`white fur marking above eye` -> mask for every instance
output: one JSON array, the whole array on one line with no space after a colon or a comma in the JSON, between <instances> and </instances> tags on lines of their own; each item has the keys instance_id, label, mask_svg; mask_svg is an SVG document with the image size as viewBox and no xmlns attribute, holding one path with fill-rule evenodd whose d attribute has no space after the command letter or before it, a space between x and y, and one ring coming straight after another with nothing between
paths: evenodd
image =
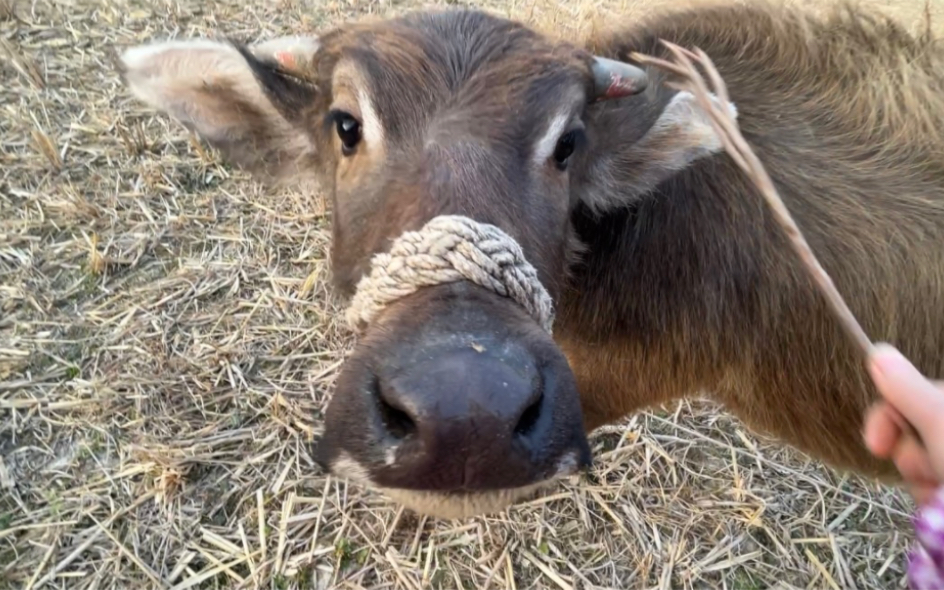
<instances>
[{"instance_id":1,"label":"white fur marking above eye","mask_svg":"<svg viewBox=\"0 0 944 590\"><path fill-rule=\"evenodd\" d=\"M368 93L362 88L358 88L357 93L357 97L362 119L362 140L369 146L379 146L383 145L385 135L381 119Z\"/></svg>"},{"instance_id":2,"label":"white fur marking above eye","mask_svg":"<svg viewBox=\"0 0 944 590\"><path fill-rule=\"evenodd\" d=\"M570 120L570 110L568 109L557 114L549 125L545 133L536 144L533 157L535 167L543 166L546 162L553 154L561 135L566 131L566 127Z\"/></svg>"}]
</instances>

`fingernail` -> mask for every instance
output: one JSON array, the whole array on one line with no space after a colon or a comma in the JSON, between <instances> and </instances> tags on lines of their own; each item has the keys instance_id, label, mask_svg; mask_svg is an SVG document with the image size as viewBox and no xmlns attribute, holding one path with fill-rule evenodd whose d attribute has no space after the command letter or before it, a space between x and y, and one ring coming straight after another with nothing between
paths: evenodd
<instances>
[{"instance_id":1,"label":"fingernail","mask_svg":"<svg viewBox=\"0 0 944 590\"><path fill-rule=\"evenodd\" d=\"M888 344L880 343L875 345L875 350L872 355L871 364L873 368L877 373L886 378L892 378L898 375L906 374L912 370L911 363L895 348Z\"/></svg>"}]
</instances>

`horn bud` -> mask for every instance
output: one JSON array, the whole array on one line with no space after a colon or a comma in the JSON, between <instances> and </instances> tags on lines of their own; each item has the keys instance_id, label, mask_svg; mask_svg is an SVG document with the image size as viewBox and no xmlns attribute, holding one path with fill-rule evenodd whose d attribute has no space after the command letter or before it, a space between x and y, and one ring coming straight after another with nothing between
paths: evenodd
<instances>
[{"instance_id":1,"label":"horn bud","mask_svg":"<svg viewBox=\"0 0 944 590\"><path fill-rule=\"evenodd\" d=\"M648 87L648 76L645 71L640 68L627 63L606 58L595 56L592 67L594 79L594 92L597 100L608 100L638 94Z\"/></svg>"}]
</instances>

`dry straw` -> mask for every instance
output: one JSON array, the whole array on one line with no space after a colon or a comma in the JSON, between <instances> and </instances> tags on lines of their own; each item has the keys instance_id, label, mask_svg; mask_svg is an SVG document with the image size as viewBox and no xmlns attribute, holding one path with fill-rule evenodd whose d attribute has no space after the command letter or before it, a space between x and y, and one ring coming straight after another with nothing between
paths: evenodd
<instances>
[{"instance_id":1,"label":"dry straw","mask_svg":"<svg viewBox=\"0 0 944 590\"><path fill-rule=\"evenodd\" d=\"M307 451L352 338L328 284L330 232L322 195L298 191L265 191L165 118L131 100L110 64L110 49L169 37L242 36L258 39L317 30L371 13L385 15L418 7L417 0L389 3L366 0L53 1L17 2L17 18L0 18L0 375L0 588L177 588L392 589L813 588L888 590L902 580L903 551L911 541L911 503L900 491L826 468L791 448L753 434L715 406L686 400L593 433L594 466L589 476L497 515L454 522L421 518L313 467ZM592 19L632 22L635 16L623 0L584 2L474 0L470 3L557 33L575 36ZM905 22L921 15L923 0L894 5Z\"/></svg>"}]
</instances>

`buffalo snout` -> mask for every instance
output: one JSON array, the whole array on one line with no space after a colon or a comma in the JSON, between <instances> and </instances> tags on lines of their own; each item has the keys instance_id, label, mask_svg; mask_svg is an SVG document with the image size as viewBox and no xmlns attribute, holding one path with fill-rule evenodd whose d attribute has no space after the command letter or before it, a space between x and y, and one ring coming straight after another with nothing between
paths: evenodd
<instances>
[{"instance_id":1,"label":"buffalo snout","mask_svg":"<svg viewBox=\"0 0 944 590\"><path fill-rule=\"evenodd\" d=\"M591 463L575 381L565 358L551 339L515 302L464 282L424 289L392 305L377 326L371 326L342 371L326 415L326 430L317 452L318 461L329 470L381 489L441 494L456 497L521 489L577 472ZM427 512L421 503L416 509Z\"/></svg>"},{"instance_id":2,"label":"buffalo snout","mask_svg":"<svg viewBox=\"0 0 944 590\"><path fill-rule=\"evenodd\" d=\"M523 347L472 334L453 344L442 344L425 354L426 358L411 366L381 372L377 377L372 419L378 424L378 442L393 458L390 468L379 470L376 480L379 485L404 488L420 487L431 490L492 489L525 485L538 476L532 457L539 455L552 423L550 403L555 392L544 393L547 367L538 367L534 358Z\"/></svg>"}]
</instances>

